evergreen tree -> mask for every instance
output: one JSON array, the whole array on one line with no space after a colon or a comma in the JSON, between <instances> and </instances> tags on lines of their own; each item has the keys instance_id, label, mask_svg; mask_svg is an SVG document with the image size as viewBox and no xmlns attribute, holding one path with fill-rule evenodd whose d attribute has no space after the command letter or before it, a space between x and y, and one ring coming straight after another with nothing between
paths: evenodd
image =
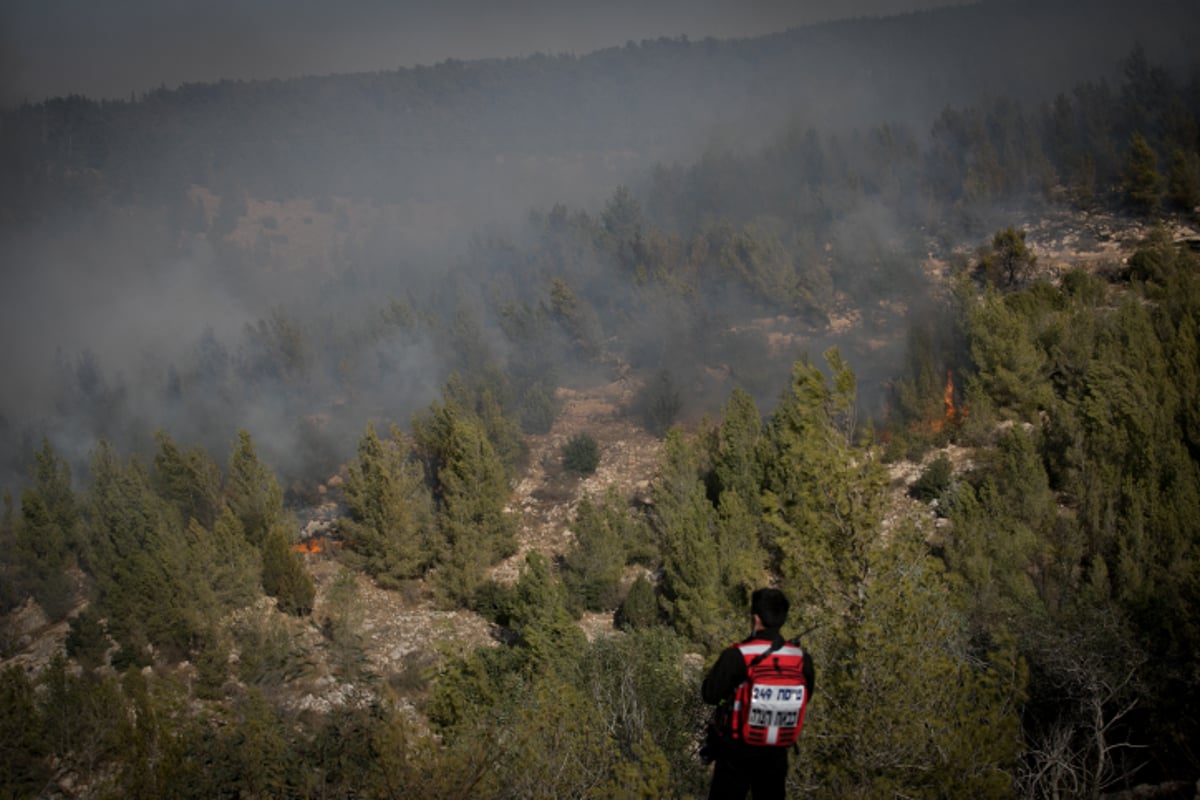
<instances>
[{"instance_id":1,"label":"evergreen tree","mask_svg":"<svg viewBox=\"0 0 1200 800\"><path fill-rule=\"evenodd\" d=\"M1144 136L1139 132L1135 132L1131 137L1122 180L1122 184L1126 200L1138 212L1147 216L1158 210L1161 205L1164 186L1164 180L1158 169L1158 157Z\"/></svg>"},{"instance_id":2,"label":"evergreen tree","mask_svg":"<svg viewBox=\"0 0 1200 800\"><path fill-rule=\"evenodd\" d=\"M88 496L89 568L99 587L101 607L109 621L109 630L130 654L138 654L146 643L169 648L176 655L184 655L205 626L204 616L211 610L204 598L204 589L187 580L187 563L190 553L184 531L177 527L177 517L151 488L149 475L137 460L122 465L112 447L103 441L93 454L91 470L93 480Z\"/></svg>"},{"instance_id":3,"label":"evergreen tree","mask_svg":"<svg viewBox=\"0 0 1200 800\"><path fill-rule=\"evenodd\" d=\"M64 531L39 492L33 488L23 492L20 515L15 524L11 553L6 555L6 560L12 560L17 567L11 579L14 585L5 591L13 593L12 602L19 602L21 595L28 591L52 620L62 619L69 611L73 602L71 586L66 571L71 562L67 543L73 532Z\"/></svg>"},{"instance_id":4,"label":"evergreen tree","mask_svg":"<svg viewBox=\"0 0 1200 800\"><path fill-rule=\"evenodd\" d=\"M725 491L736 492L744 503L749 504L752 510L757 511L762 479L762 470L760 464L760 450L763 440L763 425L758 409L752 397L741 388L735 388L724 407L721 422L717 429L714 441L714 451L711 455L713 481L712 496L718 498Z\"/></svg>"},{"instance_id":5,"label":"evergreen tree","mask_svg":"<svg viewBox=\"0 0 1200 800\"><path fill-rule=\"evenodd\" d=\"M302 561L302 556L291 551L287 534L283 526L275 525L268 533L262 548L262 587L267 594L277 599L279 610L303 617L311 613L315 596L315 586Z\"/></svg>"},{"instance_id":6,"label":"evergreen tree","mask_svg":"<svg viewBox=\"0 0 1200 800\"><path fill-rule=\"evenodd\" d=\"M521 646L528 648L532 666L536 669L571 663L586 641L581 630L569 612L567 597L563 584L552 572L548 560L537 551L529 551L515 587L509 625L519 637Z\"/></svg>"},{"instance_id":7,"label":"evergreen tree","mask_svg":"<svg viewBox=\"0 0 1200 800\"><path fill-rule=\"evenodd\" d=\"M205 528L194 518L188 523L187 534L189 549L187 568L190 581L211 591L213 603L224 612L251 604L260 589L261 554L246 542L237 517L227 507L223 507L211 530Z\"/></svg>"},{"instance_id":8,"label":"evergreen tree","mask_svg":"<svg viewBox=\"0 0 1200 800\"><path fill-rule=\"evenodd\" d=\"M562 448L563 466L570 471L583 475L590 475L594 473L600 462L600 455L597 441L588 433L582 432L572 437Z\"/></svg>"},{"instance_id":9,"label":"evergreen tree","mask_svg":"<svg viewBox=\"0 0 1200 800\"><path fill-rule=\"evenodd\" d=\"M677 429L668 432L664 448L662 472L654 487L654 521L663 572L659 585L661 603L675 629L683 636L708 648L714 648L727 641L734 630L734 616L742 616L729 606L722 586L716 532L716 513L708 499L700 473L698 446Z\"/></svg>"},{"instance_id":10,"label":"evergreen tree","mask_svg":"<svg viewBox=\"0 0 1200 800\"><path fill-rule=\"evenodd\" d=\"M362 679L364 657L362 645L364 640L362 627L364 611L355 573L343 567L339 570L327 594L322 630L330 644L333 663L346 679Z\"/></svg>"},{"instance_id":11,"label":"evergreen tree","mask_svg":"<svg viewBox=\"0 0 1200 800\"><path fill-rule=\"evenodd\" d=\"M718 560L722 590L731 609L748 608L752 592L768 580L767 565L769 558L760 541L762 534L762 517L758 510L749 508L736 491L723 492L718 505L716 533Z\"/></svg>"},{"instance_id":12,"label":"evergreen tree","mask_svg":"<svg viewBox=\"0 0 1200 800\"><path fill-rule=\"evenodd\" d=\"M238 518L247 540L257 548L262 549L270 532L283 519L282 492L274 475L259 459L251 436L246 430L239 430L237 441L229 460L226 494L230 507Z\"/></svg>"},{"instance_id":13,"label":"evergreen tree","mask_svg":"<svg viewBox=\"0 0 1200 800\"><path fill-rule=\"evenodd\" d=\"M19 665L11 665L0 671L0 791L13 798L35 797L44 791L52 774L52 767L47 757L51 752L45 737L33 686Z\"/></svg>"},{"instance_id":14,"label":"evergreen tree","mask_svg":"<svg viewBox=\"0 0 1200 800\"><path fill-rule=\"evenodd\" d=\"M452 602L468 605L481 582L484 568L512 552L514 547L514 521L506 506L509 493L506 471L488 439L479 419L451 397L445 403L432 406L429 416L414 419L414 436L417 451L425 461L429 475L435 480L435 495L439 536L437 582L443 594Z\"/></svg>"},{"instance_id":15,"label":"evergreen tree","mask_svg":"<svg viewBox=\"0 0 1200 800\"><path fill-rule=\"evenodd\" d=\"M658 624L660 614L654 587L650 580L642 573L632 583L615 617L616 624L620 629L628 631L650 628Z\"/></svg>"},{"instance_id":16,"label":"evergreen tree","mask_svg":"<svg viewBox=\"0 0 1200 800\"><path fill-rule=\"evenodd\" d=\"M212 529L224 506L221 470L203 449L197 448L185 452L181 450L167 433L160 431L155 436L158 448L153 461L155 486L160 496L174 504L179 511L184 524L193 518L206 528Z\"/></svg>"},{"instance_id":17,"label":"evergreen tree","mask_svg":"<svg viewBox=\"0 0 1200 800\"><path fill-rule=\"evenodd\" d=\"M1190 152L1177 148L1173 151L1166 182L1168 199L1174 208L1192 213L1200 204L1200 153Z\"/></svg>"},{"instance_id":18,"label":"evergreen tree","mask_svg":"<svg viewBox=\"0 0 1200 800\"><path fill-rule=\"evenodd\" d=\"M980 265L981 269L991 282L998 286L1010 287L1018 285L1026 280L1035 266L1037 259L1026 243L1026 234L1025 230L1017 231L1012 225L994 234L988 251L983 255Z\"/></svg>"},{"instance_id":19,"label":"evergreen tree","mask_svg":"<svg viewBox=\"0 0 1200 800\"><path fill-rule=\"evenodd\" d=\"M585 609L594 611L614 609L618 603L620 582L626 559L624 536L632 526L632 521L621 507L619 498L611 491L604 499L596 503L585 497L579 504L572 530L575 536L563 562L563 581L570 593Z\"/></svg>"},{"instance_id":20,"label":"evergreen tree","mask_svg":"<svg viewBox=\"0 0 1200 800\"><path fill-rule=\"evenodd\" d=\"M680 393L669 371L662 368L646 383L635 400L636 413L641 417L643 424L649 432L657 436L664 436L676 419L683 405Z\"/></svg>"},{"instance_id":21,"label":"evergreen tree","mask_svg":"<svg viewBox=\"0 0 1200 800\"><path fill-rule=\"evenodd\" d=\"M1046 355L1031 335L1032 320L990 288L978 301L969 301L966 313L966 325L975 374L968 383L968 401L973 409L991 404L1003 409L1011 409L1025 418L1050 402Z\"/></svg>"},{"instance_id":22,"label":"evergreen tree","mask_svg":"<svg viewBox=\"0 0 1200 800\"><path fill-rule=\"evenodd\" d=\"M384 587L394 588L404 580L419 577L431 562L435 535L433 509L421 463L411 458L404 436L393 426L389 442L380 440L371 424L359 442L357 459L350 465L344 491L350 518L342 523L343 536L349 549L360 557L366 570Z\"/></svg>"},{"instance_id":23,"label":"evergreen tree","mask_svg":"<svg viewBox=\"0 0 1200 800\"><path fill-rule=\"evenodd\" d=\"M944 796L964 785L987 797L1011 794L1011 770L1020 747L1018 707L1024 684L1015 652L1001 652L982 660L970 652L967 620L938 562L926 553L919 526L902 518L882 529L888 494L886 476L872 453L851 446L856 397L854 375L835 349L826 353L831 375L828 380L814 364L799 362L794 366L792 388L767 426L774 459L768 463L767 519L777 530L782 586L794 600L791 626L816 626L806 641L822 677L809 715L810 744L795 767L799 781L833 797L857 791Z\"/></svg>"}]
</instances>

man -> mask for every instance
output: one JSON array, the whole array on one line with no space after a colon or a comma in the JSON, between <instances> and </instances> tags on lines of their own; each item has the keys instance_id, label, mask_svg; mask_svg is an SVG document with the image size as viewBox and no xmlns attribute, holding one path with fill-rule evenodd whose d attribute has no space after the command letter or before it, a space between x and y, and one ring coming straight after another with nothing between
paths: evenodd
<instances>
[{"instance_id":1,"label":"man","mask_svg":"<svg viewBox=\"0 0 1200 800\"><path fill-rule=\"evenodd\" d=\"M754 591L751 600L752 633L749 638L724 650L703 681L701 691L704 702L718 706L716 725L718 737L709 752L716 762L708 800L745 800L749 791L756 800L783 800L788 766L787 746L778 744L792 742L803 722L803 714L814 689L814 672L811 657L797 645L784 641L780 630L791 607L787 598L779 589L764 588ZM771 696L763 689L773 689L776 698L782 695L790 700L799 693L802 699L797 706L771 705L769 709L751 710L752 694ZM777 683L775 687L758 686L760 675ZM746 684L753 670L758 691L754 692ZM802 681L803 693L793 685ZM772 727L772 720L784 727ZM769 720L759 727L754 723Z\"/></svg>"}]
</instances>

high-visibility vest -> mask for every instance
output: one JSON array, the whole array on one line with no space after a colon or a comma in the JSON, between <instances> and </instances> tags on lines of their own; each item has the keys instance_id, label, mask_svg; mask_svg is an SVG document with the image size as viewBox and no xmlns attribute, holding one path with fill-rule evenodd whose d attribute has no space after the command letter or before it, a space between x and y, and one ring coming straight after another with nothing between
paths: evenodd
<instances>
[{"instance_id":1,"label":"high-visibility vest","mask_svg":"<svg viewBox=\"0 0 1200 800\"><path fill-rule=\"evenodd\" d=\"M786 747L796 742L802 728L808 700L808 693L803 671L805 654L798 644L788 642L777 648L765 640L736 644L746 662L748 677L735 691L731 715L732 737L748 744Z\"/></svg>"}]
</instances>

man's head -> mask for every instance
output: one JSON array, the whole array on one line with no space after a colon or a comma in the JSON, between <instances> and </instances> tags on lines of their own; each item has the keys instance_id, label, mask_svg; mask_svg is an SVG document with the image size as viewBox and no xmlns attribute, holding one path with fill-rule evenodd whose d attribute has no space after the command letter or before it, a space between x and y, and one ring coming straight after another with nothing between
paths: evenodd
<instances>
[{"instance_id":1,"label":"man's head","mask_svg":"<svg viewBox=\"0 0 1200 800\"><path fill-rule=\"evenodd\" d=\"M786 620L790 605L789 601L782 591L772 588L761 588L752 592L751 603L751 613L759 618L762 625L767 628L780 628Z\"/></svg>"}]
</instances>

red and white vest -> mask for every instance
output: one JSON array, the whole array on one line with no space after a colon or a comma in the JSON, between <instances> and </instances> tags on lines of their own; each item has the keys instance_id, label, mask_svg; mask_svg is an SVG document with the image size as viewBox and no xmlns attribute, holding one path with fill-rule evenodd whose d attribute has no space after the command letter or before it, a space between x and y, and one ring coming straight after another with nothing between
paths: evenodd
<instances>
[{"instance_id":1,"label":"red and white vest","mask_svg":"<svg viewBox=\"0 0 1200 800\"><path fill-rule=\"evenodd\" d=\"M748 678L735 691L731 715L732 737L748 744L786 747L796 742L802 728L808 699L808 694L803 671L805 654L797 644L787 643L773 651L768 641L752 641L735 645L741 652L747 666Z\"/></svg>"}]
</instances>

